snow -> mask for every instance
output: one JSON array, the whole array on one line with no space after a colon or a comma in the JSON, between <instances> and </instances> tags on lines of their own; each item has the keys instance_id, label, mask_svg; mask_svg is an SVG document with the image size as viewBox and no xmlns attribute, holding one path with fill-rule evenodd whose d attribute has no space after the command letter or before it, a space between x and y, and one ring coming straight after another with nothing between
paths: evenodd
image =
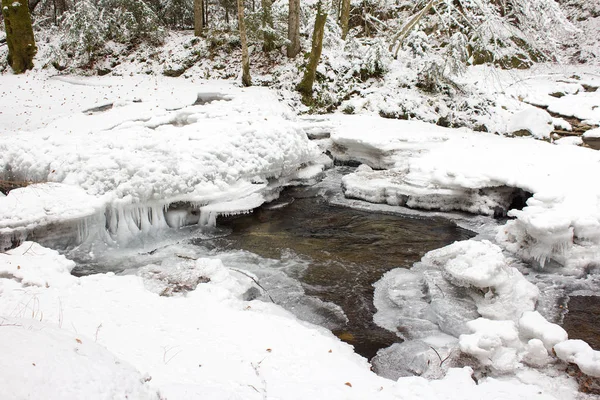
<instances>
[{"instance_id":1,"label":"snow","mask_svg":"<svg viewBox=\"0 0 600 400\"><path fill-rule=\"evenodd\" d=\"M529 339L538 338L549 352L554 348L556 344L566 341L568 338L567 332L561 327L555 324L548 322L538 311L525 311L519 321L519 325L521 334L524 338Z\"/></svg>"},{"instance_id":2,"label":"snow","mask_svg":"<svg viewBox=\"0 0 600 400\"><path fill-rule=\"evenodd\" d=\"M72 398L107 399L123 399L158 400L162 398L156 389L152 389L148 383L151 377L142 375L128 363L119 359L89 337L70 332L48 323L43 323L30 318L22 318L0 317L0 350L3 356L0 360L0 397L7 399L42 398L52 400Z\"/></svg>"},{"instance_id":3,"label":"snow","mask_svg":"<svg viewBox=\"0 0 600 400\"><path fill-rule=\"evenodd\" d=\"M22 180L45 182L9 194L0 207L0 229L26 229L35 221L39 224L106 215L106 224L114 240L124 242L137 234L192 220L192 216L170 216L166 222L164 214L171 203L186 202L200 210L202 223L214 225L217 215L247 212L272 199L281 187L294 177L300 165L311 165L320 153L295 124L291 112L277 100L273 93L263 88L240 89L226 83L189 83L164 79L120 78L55 78L6 76L6 93L11 93L19 99L8 107L25 106L25 113L5 113L1 115L5 129L23 129L18 135L8 132L0 143L0 163L8 167L10 174ZM40 127L38 118L30 120L30 102L45 108L45 101L16 95L26 79L38 80L55 96L60 95L67 104L61 110L73 110ZM94 102L113 105L104 111L82 112L91 109Z\"/></svg>"},{"instance_id":4,"label":"snow","mask_svg":"<svg viewBox=\"0 0 600 400\"><path fill-rule=\"evenodd\" d=\"M518 188L534 194L523 210L511 210L508 214L516 219L506 224L499 237L506 247L526 259L543 265L550 260L566 266L580 269L597 260L600 255L600 192L596 186L590 184L589 177L600 173L600 154L592 150L573 146L558 146L526 139L509 139L489 134L441 128L415 121L386 120L365 116L333 116L332 155L341 160L357 160L379 170L362 167L342 179L346 196L374 202L428 209L459 210L489 215L502 214L508 207L515 192L506 188Z\"/></svg>"},{"instance_id":5,"label":"snow","mask_svg":"<svg viewBox=\"0 0 600 400\"><path fill-rule=\"evenodd\" d=\"M553 130L554 126L552 117L544 110L535 107L531 107L514 115L513 116L509 124L509 133L515 134L519 134L519 131L527 131L528 133L536 138L541 139L548 138Z\"/></svg>"},{"instance_id":6,"label":"snow","mask_svg":"<svg viewBox=\"0 0 600 400\"><path fill-rule=\"evenodd\" d=\"M29 241L0 255L0 314L2 343L11 343L0 376L26 375L31 366L25 356L18 363L10 362L21 355L53 354L29 343L59 350L63 363L79 371L58 368L31 377L31 387L46 387L45 377L57 372L80 397L105 394L90 387L109 380L103 390L113 393L137 393L133 397L199 398L458 399L502 398L575 399L578 395L575 380L551 368L559 359L575 363L593 376L599 370L596 352L567 340L566 332L537 313L540 291L517 270L509 253L546 265L561 264L566 273L583 274L600 256L600 192L588 178L600 172L600 155L592 150L441 127L414 121L398 121L372 117L338 115L307 123L338 160L365 163L342 181L346 196L390 204L504 216L518 187L534 194L523 210L509 211L514 218L484 240L466 240L429 253L410 270L392 269L375 286L376 322L407 340L378 354L377 365L394 381L373 374L367 361L325 329L299 320L296 316L271 303L256 300L254 281L244 262L227 256L203 258L174 245L169 257L154 259L123 275L108 273L77 278L69 274L75 264L56 252ZM78 227L78 241L99 238L111 248L148 233L193 224L214 225L218 216L245 213L277 197L282 186L316 180L330 162L323 159L290 109L280 103L274 93L262 88L242 89L228 83L141 77L80 78L6 75L2 77L3 99L11 99L6 108L20 111L0 114L0 162L20 179L39 182L0 198L0 230L7 237L25 238L32 230L71 222ZM85 378L92 367L80 364L72 346L86 351L102 370L95 377ZM527 125L534 130L557 122L545 119ZM492 376L472 378L473 368L490 370ZM18 378L8 381L9 394L18 393ZM568 83L564 92L576 94L578 83ZM402 376L416 372L439 381ZM44 88L53 99L40 96L35 86ZM536 111L528 111L521 121L532 121Z\"/></svg>"},{"instance_id":7,"label":"snow","mask_svg":"<svg viewBox=\"0 0 600 400\"><path fill-rule=\"evenodd\" d=\"M119 398L118 393L131 393L130 398L153 398L158 390L163 398L192 399L200 395L216 399L234 398L257 399L267 397L291 399L322 398L323 394L329 399L415 399L419 398L472 399L509 394L516 399L556 399L551 390L516 380L481 379L478 385L471 379L471 369L450 370L443 380L430 382L422 378L404 378L396 382L379 377L370 371L368 363L326 330L301 322L275 305L258 301L244 301L240 297L252 284L250 280L215 259L183 259L169 266L149 266L137 275L116 276L111 273L75 278L67 272L72 263L52 250L27 242L0 258L1 270L8 270L17 262L42 275L49 285L28 285L11 276L0 274L0 314L3 322L0 333L4 356L0 362L1 390L5 390L8 398L28 390L47 389L48 398L59 395L96 398ZM198 285L160 296L156 293L167 280L185 285L191 281ZM575 391L571 388L568 396L559 398L574 398ZM61 368L57 368L54 357L59 357ZM65 282L60 288L51 282ZM448 387L464 389L449 392Z\"/></svg>"},{"instance_id":8,"label":"snow","mask_svg":"<svg viewBox=\"0 0 600 400\"><path fill-rule=\"evenodd\" d=\"M538 384L545 385L554 378L546 367L558 363L552 352L564 345L565 351L557 358L570 362L576 362L592 371L600 365L591 349L579 358L574 355L578 352L564 344L572 342L562 327L548 321L536 310L539 294L538 288L524 278L498 246L488 241L469 240L455 243L427 254L409 270L399 268L388 272L375 285L374 301L377 311L374 319L377 324L401 336L404 342L379 351L373 362L377 370L394 378L412 373L429 378L443 376L445 369L460 365L461 359L455 356L456 352L474 357L480 365L489 369L494 377L510 375L520 377L536 374Z\"/></svg>"},{"instance_id":9,"label":"snow","mask_svg":"<svg viewBox=\"0 0 600 400\"><path fill-rule=\"evenodd\" d=\"M583 145L583 141L581 137L573 136L568 136L560 138L554 141L555 144L560 145L570 145L579 146Z\"/></svg>"},{"instance_id":10,"label":"snow","mask_svg":"<svg viewBox=\"0 0 600 400\"><path fill-rule=\"evenodd\" d=\"M600 128L597 128L586 131L583 135L583 137L588 138L600 138Z\"/></svg>"},{"instance_id":11,"label":"snow","mask_svg":"<svg viewBox=\"0 0 600 400\"><path fill-rule=\"evenodd\" d=\"M556 345L555 350L558 358L568 362L577 364L583 373L595 377L600 377L600 352L592 349L588 344L581 340L567 340Z\"/></svg>"}]
</instances>

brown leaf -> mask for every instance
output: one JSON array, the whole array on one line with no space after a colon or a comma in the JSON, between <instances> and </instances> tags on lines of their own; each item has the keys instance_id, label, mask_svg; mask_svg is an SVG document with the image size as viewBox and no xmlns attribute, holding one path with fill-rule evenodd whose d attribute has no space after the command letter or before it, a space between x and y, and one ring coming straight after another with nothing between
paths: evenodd
<instances>
[{"instance_id":1,"label":"brown leaf","mask_svg":"<svg viewBox=\"0 0 600 400\"><path fill-rule=\"evenodd\" d=\"M82 344L82 341L78 338L75 339L77 343Z\"/></svg>"},{"instance_id":2,"label":"brown leaf","mask_svg":"<svg viewBox=\"0 0 600 400\"><path fill-rule=\"evenodd\" d=\"M332 352L331 348L328 352L328 353L332 353Z\"/></svg>"},{"instance_id":3,"label":"brown leaf","mask_svg":"<svg viewBox=\"0 0 600 400\"><path fill-rule=\"evenodd\" d=\"M19 266L18 264L17 269L21 269L20 264Z\"/></svg>"},{"instance_id":4,"label":"brown leaf","mask_svg":"<svg viewBox=\"0 0 600 400\"><path fill-rule=\"evenodd\" d=\"M272 349L271 348L267 348L266 351L268 352L272 352Z\"/></svg>"},{"instance_id":5,"label":"brown leaf","mask_svg":"<svg viewBox=\"0 0 600 400\"><path fill-rule=\"evenodd\" d=\"M352 384L350 382L346 382L345 385L349 387L352 387Z\"/></svg>"}]
</instances>

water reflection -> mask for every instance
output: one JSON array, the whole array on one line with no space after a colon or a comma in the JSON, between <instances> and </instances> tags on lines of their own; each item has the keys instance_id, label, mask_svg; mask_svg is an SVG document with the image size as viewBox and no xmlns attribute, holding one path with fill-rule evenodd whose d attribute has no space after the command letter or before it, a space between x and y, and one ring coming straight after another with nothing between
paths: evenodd
<instances>
[{"instance_id":1,"label":"water reflection","mask_svg":"<svg viewBox=\"0 0 600 400\"><path fill-rule=\"evenodd\" d=\"M223 249L244 249L266 258L279 259L289 249L308 260L308 267L298 276L306 293L327 302L332 302L342 307L349 320L344 327L334 332L342 339L354 345L357 352L368 358L374 356L377 350L390 345L398 340L396 335L377 326L371 321L375 310L373 304L373 284L388 270L399 267L408 268L428 251L445 246L457 240L463 240L474 236L471 232L458 227L452 222L442 218L416 218L361 211L328 204L321 196L306 197L306 192L297 189L285 193L282 198L285 207L264 207L247 216L219 220L219 225L231 229L232 233L228 237L214 240L214 245Z\"/></svg>"}]
</instances>

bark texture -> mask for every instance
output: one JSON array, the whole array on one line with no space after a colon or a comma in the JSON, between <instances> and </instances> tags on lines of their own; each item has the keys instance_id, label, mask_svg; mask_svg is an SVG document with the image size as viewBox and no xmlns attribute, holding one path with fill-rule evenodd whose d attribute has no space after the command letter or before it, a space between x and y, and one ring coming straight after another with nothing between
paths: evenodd
<instances>
[{"instance_id":1,"label":"bark texture","mask_svg":"<svg viewBox=\"0 0 600 400\"><path fill-rule=\"evenodd\" d=\"M300 0L289 0L288 30L288 38L289 42L287 49L287 56L290 58L294 58L301 51L300 38Z\"/></svg>"},{"instance_id":2,"label":"bark texture","mask_svg":"<svg viewBox=\"0 0 600 400\"><path fill-rule=\"evenodd\" d=\"M350 7L350 0L342 0L341 9L340 22L342 33L342 39L345 40L349 30Z\"/></svg>"},{"instance_id":3,"label":"bark texture","mask_svg":"<svg viewBox=\"0 0 600 400\"><path fill-rule=\"evenodd\" d=\"M202 35L204 26L205 26L204 19L204 0L194 0L194 33L197 37Z\"/></svg>"},{"instance_id":4,"label":"bark texture","mask_svg":"<svg viewBox=\"0 0 600 400\"><path fill-rule=\"evenodd\" d=\"M312 40L311 52L310 55L309 62L306 68L302 81L298 84L297 89L305 98L312 96L313 86L316 74L316 70L321 56L325 24L327 19L327 11L323 6L321 0L319 0Z\"/></svg>"},{"instance_id":5,"label":"bark texture","mask_svg":"<svg viewBox=\"0 0 600 400\"><path fill-rule=\"evenodd\" d=\"M22 73L27 70L33 68L33 59L37 51L34 38L31 19L28 6L25 0L21 0L23 3L13 0L2 0L2 12L4 20L8 50L8 63L16 74Z\"/></svg>"},{"instance_id":6,"label":"bark texture","mask_svg":"<svg viewBox=\"0 0 600 400\"><path fill-rule=\"evenodd\" d=\"M242 84L247 87L252 85L250 73L250 68L247 41L246 31L244 17L244 0L237 0L238 14L238 21L240 34L240 38L242 49Z\"/></svg>"}]
</instances>

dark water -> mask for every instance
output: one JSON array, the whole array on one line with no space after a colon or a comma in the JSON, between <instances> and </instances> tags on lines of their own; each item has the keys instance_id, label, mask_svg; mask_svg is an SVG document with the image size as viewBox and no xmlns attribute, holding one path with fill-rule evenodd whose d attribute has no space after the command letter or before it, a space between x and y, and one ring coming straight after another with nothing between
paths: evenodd
<instances>
[{"instance_id":1,"label":"dark water","mask_svg":"<svg viewBox=\"0 0 600 400\"><path fill-rule=\"evenodd\" d=\"M568 311L564 318L562 326L569 333L569 339L580 339L586 341L593 349L600 349L600 297L596 296L571 296L568 302Z\"/></svg>"},{"instance_id":2,"label":"dark water","mask_svg":"<svg viewBox=\"0 0 600 400\"><path fill-rule=\"evenodd\" d=\"M285 193L283 198L294 201L285 207L270 209L264 206L248 216L219 220L219 225L231 229L232 233L225 239L219 239L218 247L247 250L266 258L278 259L288 249L309 260L309 266L299 278L307 294L341 306L349 320L344 328L333 332L341 339L353 345L358 353L368 358L372 358L379 349L390 345L398 340L396 335L375 325L372 321L375 310L373 303L373 285L388 270L399 267L408 268L428 251L442 247L455 241L467 239L473 236L472 232L460 228L450 221L440 218L414 218L360 211L354 209L330 205L320 197L302 197L302 189Z\"/></svg>"}]
</instances>

